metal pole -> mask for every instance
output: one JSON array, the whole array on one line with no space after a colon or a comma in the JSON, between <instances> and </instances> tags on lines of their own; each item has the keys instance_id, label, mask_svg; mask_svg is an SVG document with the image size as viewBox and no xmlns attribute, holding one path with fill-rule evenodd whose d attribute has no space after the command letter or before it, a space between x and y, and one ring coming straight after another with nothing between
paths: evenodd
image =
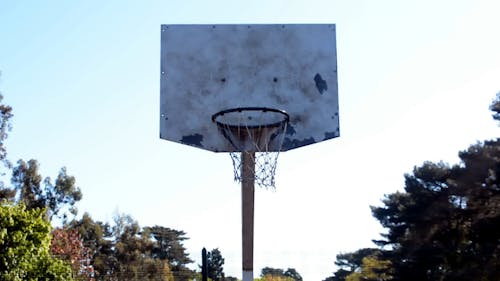
<instances>
[{"instance_id":1,"label":"metal pole","mask_svg":"<svg viewBox=\"0 0 500 281\"><path fill-rule=\"evenodd\" d=\"M242 162L242 237L242 271L243 269L242 281L253 281L253 249L254 227L254 195L255 157L255 152L241 152Z\"/></svg>"},{"instance_id":2,"label":"metal pole","mask_svg":"<svg viewBox=\"0 0 500 281\"><path fill-rule=\"evenodd\" d=\"M207 265L207 252L205 248L203 248L202 251L202 281L206 281L208 280Z\"/></svg>"}]
</instances>

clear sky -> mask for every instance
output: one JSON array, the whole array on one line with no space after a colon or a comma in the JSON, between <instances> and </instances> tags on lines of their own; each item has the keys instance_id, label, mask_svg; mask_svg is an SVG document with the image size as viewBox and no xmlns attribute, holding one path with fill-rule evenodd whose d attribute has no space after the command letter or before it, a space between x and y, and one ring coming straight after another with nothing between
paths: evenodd
<instances>
[{"instance_id":1,"label":"clear sky","mask_svg":"<svg viewBox=\"0 0 500 281\"><path fill-rule=\"evenodd\" d=\"M280 154L276 191L256 190L255 271L257 277L262 267L295 268L307 281L322 280L333 273L335 254L370 246L382 230L377 221L371 217L369 206L379 204L384 195L403 188L403 175L426 160L457 163L457 152L478 141L498 136L498 128L492 120L488 107L500 87L500 2L495 0L445 1L319 1L232 1L228 0L198 1L26 1L0 0L0 88L5 102L14 108L13 129L7 143L10 160L35 158L40 162L43 175L54 177L63 165L75 176L84 196L79 205L80 214L88 211L94 219L111 222L114 212L130 214L143 226L155 224L186 231L189 238L186 244L191 257L200 263L199 250L219 248L226 259L226 274L241 278L240 186L232 181L232 168L229 156L184 146L159 139L160 24L184 23L335 23L337 27L338 75L340 107L340 138Z\"/></svg>"}]
</instances>

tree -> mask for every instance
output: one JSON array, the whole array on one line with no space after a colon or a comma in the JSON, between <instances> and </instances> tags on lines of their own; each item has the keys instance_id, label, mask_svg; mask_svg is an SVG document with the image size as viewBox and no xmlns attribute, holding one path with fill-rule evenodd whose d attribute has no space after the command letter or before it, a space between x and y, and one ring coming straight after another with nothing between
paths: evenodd
<instances>
[{"instance_id":1,"label":"tree","mask_svg":"<svg viewBox=\"0 0 500 281\"><path fill-rule=\"evenodd\" d=\"M300 274L293 268L289 268L284 272L284 276L292 278L295 281L301 281L303 280Z\"/></svg>"},{"instance_id":2,"label":"tree","mask_svg":"<svg viewBox=\"0 0 500 281\"><path fill-rule=\"evenodd\" d=\"M8 136L8 133L11 129L11 125L10 120L13 116L12 109L11 107L2 103L3 97L1 93L0 94L0 161L4 166L9 167L9 163L10 164L7 160L7 152L4 143Z\"/></svg>"},{"instance_id":3,"label":"tree","mask_svg":"<svg viewBox=\"0 0 500 281\"><path fill-rule=\"evenodd\" d=\"M24 205L0 204L0 279L5 281L24 280L72 280L70 266L60 260L51 257L49 252L50 238L50 224L43 217L44 209L35 209L27 210Z\"/></svg>"},{"instance_id":4,"label":"tree","mask_svg":"<svg viewBox=\"0 0 500 281\"><path fill-rule=\"evenodd\" d=\"M169 267L168 262L157 259L153 259L148 257L144 257L127 263L120 263L118 270L109 278L112 280L135 281L174 281L174 276Z\"/></svg>"},{"instance_id":5,"label":"tree","mask_svg":"<svg viewBox=\"0 0 500 281\"><path fill-rule=\"evenodd\" d=\"M104 249L97 247L96 255L100 255L102 269L97 270L97 259L93 260L96 267L96 275L98 280L122 280L126 281L147 280L152 280L173 281L175 272L171 269L168 258L162 259L155 257L153 251L157 242L153 240L151 234L147 228L141 228L138 223L131 216L123 214L116 214L113 219L115 224L112 228L101 223L97 224L92 224L90 217L86 218L85 224L81 224L80 228L87 224L86 228L93 226L94 240L101 242L95 244L105 245ZM105 239L100 239L98 234L102 235L102 228L109 238Z\"/></svg>"},{"instance_id":6,"label":"tree","mask_svg":"<svg viewBox=\"0 0 500 281\"><path fill-rule=\"evenodd\" d=\"M90 280L94 275L94 271L90 261L90 249L84 246L83 241L76 229L70 229L66 227L62 228L57 228L52 231L52 237L50 247L50 254L66 262L71 265L73 272L73 276L77 276L81 279Z\"/></svg>"},{"instance_id":7,"label":"tree","mask_svg":"<svg viewBox=\"0 0 500 281\"><path fill-rule=\"evenodd\" d=\"M284 273L283 269L280 269L268 267L263 267L261 271L261 276L270 275L279 276L283 276L284 274Z\"/></svg>"},{"instance_id":8,"label":"tree","mask_svg":"<svg viewBox=\"0 0 500 281\"><path fill-rule=\"evenodd\" d=\"M490 106L490 110L493 111L493 117L495 120L500 122L500 92L498 92L495 98L492 102Z\"/></svg>"},{"instance_id":9,"label":"tree","mask_svg":"<svg viewBox=\"0 0 500 281\"><path fill-rule=\"evenodd\" d=\"M381 250L373 248L363 248L354 252L337 254L335 264L339 268L335 273L334 271L334 276L325 279L325 281L345 281L348 276L353 273L360 271L362 267L364 258L370 256L377 256L381 254Z\"/></svg>"},{"instance_id":10,"label":"tree","mask_svg":"<svg viewBox=\"0 0 500 281\"><path fill-rule=\"evenodd\" d=\"M189 279L189 281L194 281L203 280L203 275L201 271L196 271L194 274L193 278ZM214 281L210 278L207 278L207 281Z\"/></svg>"},{"instance_id":11,"label":"tree","mask_svg":"<svg viewBox=\"0 0 500 281\"><path fill-rule=\"evenodd\" d=\"M47 208L47 219L51 220L55 217L59 218L66 222L68 218L67 211L76 216L77 210L74 204L82 198L82 194L79 188L75 186L75 178L67 174L66 168L62 167L53 185L50 178L45 178L42 186L42 177L39 173L39 165L36 160L32 159L27 162L19 160L16 167L14 167L11 181L14 187L20 195L20 200L28 209L37 208Z\"/></svg>"},{"instance_id":12,"label":"tree","mask_svg":"<svg viewBox=\"0 0 500 281\"><path fill-rule=\"evenodd\" d=\"M225 277L223 269L224 262L224 258L223 258L219 249L215 248L208 252L207 253L207 276L214 281L220 281L225 280Z\"/></svg>"},{"instance_id":13,"label":"tree","mask_svg":"<svg viewBox=\"0 0 500 281\"><path fill-rule=\"evenodd\" d=\"M392 280L391 271L392 266L390 261L379 260L376 256L367 256L362 259L362 264L359 271L354 272L348 275L345 279L347 281L381 281Z\"/></svg>"},{"instance_id":14,"label":"tree","mask_svg":"<svg viewBox=\"0 0 500 281\"><path fill-rule=\"evenodd\" d=\"M401 280L495 280L500 278L500 250L497 246L500 239L500 231L497 226L500 222L500 192L498 178L500 174L500 140L495 140L473 145L467 150L459 153L462 164L451 167L442 163L432 163L428 162L414 170L413 175L406 175L405 193L392 193L383 202L385 206L373 208L373 215L389 230L384 240L376 241L379 245L388 245L393 248L390 259L395 269L395 276Z\"/></svg>"},{"instance_id":15,"label":"tree","mask_svg":"<svg viewBox=\"0 0 500 281\"><path fill-rule=\"evenodd\" d=\"M194 271L190 270L187 265L193 262L189 257L184 246L182 244L183 241L188 239L185 232L160 226L154 226L152 227L145 227L144 231L148 232L155 241L152 252L154 258L158 258L162 260L168 260L171 269L174 275L175 279L181 281L188 280L194 277Z\"/></svg>"},{"instance_id":16,"label":"tree","mask_svg":"<svg viewBox=\"0 0 500 281\"><path fill-rule=\"evenodd\" d=\"M11 125L10 120L13 116L12 109L11 107L2 103L3 97L0 92L0 167L5 167L3 168L10 169L11 165L7 158L7 151L4 142L8 138L8 133L11 129ZM15 190L5 187L4 183L1 179L5 174L1 169L0 172L0 201L5 200L13 200L15 196Z\"/></svg>"},{"instance_id":17,"label":"tree","mask_svg":"<svg viewBox=\"0 0 500 281\"><path fill-rule=\"evenodd\" d=\"M22 160L17 161L18 166L14 168L14 169L11 181L15 188L20 193L20 197L19 201L23 204L29 209L33 209L38 208L40 209L45 208L46 205L42 187L41 188L42 176L38 173L39 166L37 161L32 159L26 163Z\"/></svg>"},{"instance_id":18,"label":"tree","mask_svg":"<svg viewBox=\"0 0 500 281\"><path fill-rule=\"evenodd\" d=\"M280 279L268 279L271 278L282 278L283 280L302 281L302 278L300 274L293 268L289 268L286 270L268 267L264 267L261 271L261 274L262 280L282 280Z\"/></svg>"},{"instance_id":19,"label":"tree","mask_svg":"<svg viewBox=\"0 0 500 281\"><path fill-rule=\"evenodd\" d=\"M346 256L337 256L336 264L341 266L334 276L326 279L330 281L337 280L396 280L414 281L437 280L500 280L500 227L500 154L500 138L471 145L467 150L459 152L460 163L455 165L443 163L426 162L422 165L414 168L413 173L405 175L404 191L386 195L380 207L372 207L372 214L386 230L381 239L373 241L383 249L373 259L371 255L363 255L360 266L358 258L349 257L344 265L342 259ZM490 106L495 120L500 121L500 92ZM354 259L354 266L348 266Z\"/></svg>"},{"instance_id":20,"label":"tree","mask_svg":"<svg viewBox=\"0 0 500 281\"><path fill-rule=\"evenodd\" d=\"M260 279L256 279L256 281L292 281L294 280L290 277L280 276L276 275L266 274L267 275L263 275Z\"/></svg>"},{"instance_id":21,"label":"tree","mask_svg":"<svg viewBox=\"0 0 500 281\"><path fill-rule=\"evenodd\" d=\"M118 267L118 262L115 256L114 248L113 235L109 224L96 221L93 220L88 213L85 213L80 220L74 220L69 224L69 228L78 232L83 241L84 246L89 249L90 255L90 265L92 266L96 280L105 280L110 276L112 276Z\"/></svg>"},{"instance_id":22,"label":"tree","mask_svg":"<svg viewBox=\"0 0 500 281\"><path fill-rule=\"evenodd\" d=\"M115 251L114 253L119 266L116 270L115 276L120 280L150 280L149 278L158 274L158 272L163 270L164 264L159 260L156 261L152 259L153 242L149 238L149 233L141 233L141 229L137 221L133 220L130 216L124 215L116 215L115 220L114 234L115 236Z\"/></svg>"},{"instance_id":23,"label":"tree","mask_svg":"<svg viewBox=\"0 0 500 281\"><path fill-rule=\"evenodd\" d=\"M75 215L77 211L74 204L81 199L82 195L80 189L75 186L75 178L67 174L66 168L61 168L54 185L48 177L44 179L42 188L42 178L38 171L39 166L37 161L32 159L27 162L19 160L13 171L11 181L13 188L8 188L1 179L6 173L0 170L0 200L14 201L16 197L29 209L34 208L46 208L48 218L51 220L54 216L62 219L64 224L67 220L68 216L66 210ZM11 107L2 103L3 96L0 93L0 165L8 169L13 168L10 162L7 158L7 151L4 142L8 136L8 132L11 128L10 120L13 116Z\"/></svg>"},{"instance_id":24,"label":"tree","mask_svg":"<svg viewBox=\"0 0 500 281\"><path fill-rule=\"evenodd\" d=\"M193 272L186 268L184 272L175 271L171 267L168 256L176 256L169 253L160 256L157 251L160 246L151 233L149 228L141 228L136 220L134 220L131 216L123 214L116 214L113 219L114 223L113 227L105 223L93 221L89 214L84 214L81 220L71 222L69 227L79 232L83 240L84 245L90 249L91 255L90 263L94 270L95 280L122 280L126 281L145 280L158 281L156 280L169 281L178 280L187 280L193 276ZM166 241L165 244L173 244Z\"/></svg>"},{"instance_id":25,"label":"tree","mask_svg":"<svg viewBox=\"0 0 500 281\"><path fill-rule=\"evenodd\" d=\"M455 219L462 224L458 236L463 242L459 246L456 253L450 261L454 270L448 273L450 279L458 280L456 274L464 280L467 278L479 280L500 280L500 231L498 227L500 220L500 138L471 146L468 150L459 153L463 166L453 179L455 194L454 200L459 207L459 216Z\"/></svg>"},{"instance_id":26,"label":"tree","mask_svg":"<svg viewBox=\"0 0 500 281\"><path fill-rule=\"evenodd\" d=\"M414 169L413 174L405 176L405 192L398 192L388 195L383 201L384 207L372 207L373 214L388 231L376 244L391 247L389 257L394 269L395 280L500 280L500 249L498 245L500 238L500 230L498 226L500 222L500 139L478 143L459 153L461 163L452 166L442 163L427 162L423 165ZM500 93L490 107L495 113L493 117L499 121Z\"/></svg>"}]
</instances>

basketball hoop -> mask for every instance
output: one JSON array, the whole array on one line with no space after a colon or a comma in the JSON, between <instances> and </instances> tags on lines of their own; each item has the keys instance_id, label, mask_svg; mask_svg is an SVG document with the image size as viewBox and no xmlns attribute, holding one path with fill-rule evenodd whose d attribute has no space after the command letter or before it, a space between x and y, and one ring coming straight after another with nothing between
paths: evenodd
<instances>
[{"instance_id":1,"label":"basketball hoop","mask_svg":"<svg viewBox=\"0 0 500 281\"><path fill-rule=\"evenodd\" d=\"M240 182L247 180L243 176L243 168L242 153L249 153L253 158L251 165L255 165L253 179L260 187L275 187L275 173L279 154L284 138L285 133L289 120L289 115L284 111L272 108L260 107L241 107L220 111L212 116L212 121L216 123L218 128L221 133L228 141L233 148L235 152L230 152L234 170L234 180Z\"/></svg>"}]
</instances>

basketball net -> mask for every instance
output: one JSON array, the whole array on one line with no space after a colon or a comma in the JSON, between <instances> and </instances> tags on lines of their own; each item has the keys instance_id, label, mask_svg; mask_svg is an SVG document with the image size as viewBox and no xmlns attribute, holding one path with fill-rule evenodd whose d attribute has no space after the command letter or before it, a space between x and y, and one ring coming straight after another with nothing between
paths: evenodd
<instances>
[{"instance_id":1,"label":"basketball net","mask_svg":"<svg viewBox=\"0 0 500 281\"><path fill-rule=\"evenodd\" d=\"M242 172L243 168L242 153L247 152L252 152L254 171L253 179L259 186L267 188L275 188L275 176L278 158L283 142L288 122L288 114L275 110L270 111L264 108L240 108L242 109L231 110L225 113L234 116L238 116L236 121L233 116L230 120L217 120L222 114L218 116L214 115L214 120L217 124L219 129L224 136L234 148L236 152L230 152L230 156L232 161L235 181L241 182L249 179L243 178ZM249 111L256 112L261 112L258 114L248 114ZM272 151L270 151L270 144L273 143ZM276 117L280 119L276 122ZM275 119L273 122L269 120Z\"/></svg>"}]
</instances>

